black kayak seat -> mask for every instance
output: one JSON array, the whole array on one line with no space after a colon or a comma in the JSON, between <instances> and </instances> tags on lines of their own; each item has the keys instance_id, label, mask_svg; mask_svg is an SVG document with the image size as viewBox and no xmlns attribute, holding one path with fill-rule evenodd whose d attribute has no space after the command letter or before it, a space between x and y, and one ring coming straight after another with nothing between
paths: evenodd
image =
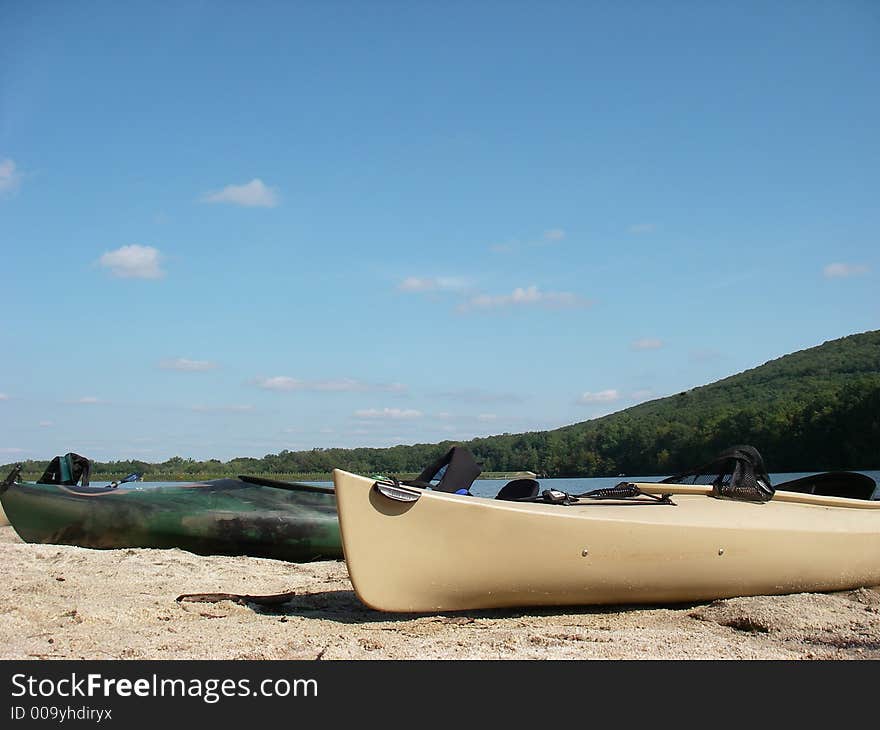
<instances>
[{"instance_id":1,"label":"black kayak seat","mask_svg":"<svg viewBox=\"0 0 880 730\"><path fill-rule=\"evenodd\" d=\"M501 488L494 499L511 501L526 500L537 497L539 490L539 483L535 479L527 478L519 478L509 482Z\"/></svg>"}]
</instances>

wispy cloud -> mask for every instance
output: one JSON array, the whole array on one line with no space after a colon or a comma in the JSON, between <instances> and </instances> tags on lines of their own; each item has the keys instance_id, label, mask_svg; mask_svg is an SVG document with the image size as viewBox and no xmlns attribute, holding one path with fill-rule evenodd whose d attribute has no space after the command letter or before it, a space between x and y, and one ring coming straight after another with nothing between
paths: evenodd
<instances>
[{"instance_id":1,"label":"wispy cloud","mask_svg":"<svg viewBox=\"0 0 880 730\"><path fill-rule=\"evenodd\" d=\"M413 409L386 408L381 409L368 409L358 410L354 412L354 416L359 419L372 420L391 420L412 419L421 418L423 414L420 411Z\"/></svg>"},{"instance_id":2,"label":"wispy cloud","mask_svg":"<svg viewBox=\"0 0 880 730\"><path fill-rule=\"evenodd\" d=\"M481 422L495 422L498 418L497 414L489 413L486 413L477 415L477 420Z\"/></svg>"},{"instance_id":3,"label":"wispy cloud","mask_svg":"<svg viewBox=\"0 0 880 730\"><path fill-rule=\"evenodd\" d=\"M609 389L596 392L585 392L577 398L577 403L582 404L607 403L619 400L620 396L619 392L615 389Z\"/></svg>"},{"instance_id":4,"label":"wispy cloud","mask_svg":"<svg viewBox=\"0 0 880 730\"><path fill-rule=\"evenodd\" d=\"M631 344L631 349L636 350L655 350L663 347L663 341L658 338L652 338L643 338L635 340Z\"/></svg>"},{"instance_id":5,"label":"wispy cloud","mask_svg":"<svg viewBox=\"0 0 880 730\"><path fill-rule=\"evenodd\" d=\"M201 201L207 203L225 203L248 207L274 207L278 205L279 197L277 190L264 184L260 179L256 178L242 185L228 185L221 190L207 193L201 197Z\"/></svg>"},{"instance_id":6,"label":"wispy cloud","mask_svg":"<svg viewBox=\"0 0 880 730\"><path fill-rule=\"evenodd\" d=\"M16 163L11 158L0 160L0 194L10 194L16 191L19 187L21 179L21 173L17 171Z\"/></svg>"},{"instance_id":7,"label":"wispy cloud","mask_svg":"<svg viewBox=\"0 0 880 730\"><path fill-rule=\"evenodd\" d=\"M408 387L400 383L381 384L371 383L349 378L345 378L333 380L311 381L303 380L289 376L274 376L270 377L258 377L253 382L262 389L281 392L299 391L312 392L380 392L405 393Z\"/></svg>"},{"instance_id":8,"label":"wispy cloud","mask_svg":"<svg viewBox=\"0 0 880 730\"><path fill-rule=\"evenodd\" d=\"M550 229L544 232L543 237L544 242L557 242L562 240L566 237L566 233L563 229L559 228L553 228L555 229Z\"/></svg>"},{"instance_id":9,"label":"wispy cloud","mask_svg":"<svg viewBox=\"0 0 880 730\"><path fill-rule=\"evenodd\" d=\"M637 401L643 401L652 398L654 394L651 389L639 389L632 392L630 396L632 400Z\"/></svg>"},{"instance_id":10,"label":"wispy cloud","mask_svg":"<svg viewBox=\"0 0 880 730\"><path fill-rule=\"evenodd\" d=\"M868 266L861 264L832 263L825 266L823 270L824 277L829 278L842 278L867 274L870 270Z\"/></svg>"},{"instance_id":11,"label":"wispy cloud","mask_svg":"<svg viewBox=\"0 0 880 730\"><path fill-rule=\"evenodd\" d=\"M569 308L590 306L589 301L575 294L567 292L541 292L537 286L533 285L525 288L516 288L512 293L500 295L478 294L459 305L458 311L462 312L495 310L519 307Z\"/></svg>"},{"instance_id":12,"label":"wispy cloud","mask_svg":"<svg viewBox=\"0 0 880 730\"><path fill-rule=\"evenodd\" d=\"M48 428L54 426L54 422L50 420L43 420L38 423L39 428Z\"/></svg>"},{"instance_id":13,"label":"wispy cloud","mask_svg":"<svg viewBox=\"0 0 880 730\"><path fill-rule=\"evenodd\" d=\"M102 400L94 396L84 396L75 400L74 403L79 404L91 405L94 404L99 404L103 402Z\"/></svg>"},{"instance_id":14,"label":"wispy cloud","mask_svg":"<svg viewBox=\"0 0 880 730\"><path fill-rule=\"evenodd\" d=\"M5 393L0 393L0 401L2 401L9 400L9 396Z\"/></svg>"},{"instance_id":15,"label":"wispy cloud","mask_svg":"<svg viewBox=\"0 0 880 730\"><path fill-rule=\"evenodd\" d=\"M628 227L628 233L636 235L654 233L657 229L657 224L653 223L642 223L640 224L635 224Z\"/></svg>"},{"instance_id":16,"label":"wispy cloud","mask_svg":"<svg viewBox=\"0 0 880 730\"><path fill-rule=\"evenodd\" d=\"M458 277L422 277L410 276L401 281L397 288L401 291L413 293L426 292L451 291L464 289L468 283L463 279Z\"/></svg>"},{"instance_id":17,"label":"wispy cloud","mask_svg":"<svg viewBox=\"0 0 880 730\"><path fill-rule=\"evenodd\" d=\"M16 454L25 453L26 450L21 448L15 447L4 447L0 449L0 453L7 454Z\"/></svg>"},{"instance_id":18,"label":"wispy cloud","mask_svg":"<svg viewBox=\"0 0 880 730\"><path fill-rule=\"evenodd\" d=\"M114 277L123 278L157 279L166 275L161 268L161 254L155 247L131 244L103 254L98 261L99 265L108 270Z\"/></svg>"},{"instance_id":19,"label":"wispy cloud","mask_svg":"<svg viewBox=\"0 0 880 730\"><path fill-rule=\"evenodd\" d=\"M186 358L164 359L158 364L161 369L189 372L202 372L211 370L217 368L216 364L210 361L192 360Z\"/></svg>"}]
</instances>

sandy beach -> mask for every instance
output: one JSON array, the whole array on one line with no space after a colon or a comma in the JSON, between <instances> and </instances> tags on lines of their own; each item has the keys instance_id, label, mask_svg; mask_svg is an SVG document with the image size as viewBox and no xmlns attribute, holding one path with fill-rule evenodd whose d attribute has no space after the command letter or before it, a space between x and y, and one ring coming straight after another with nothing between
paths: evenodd
<instances>
[{"instance_id":1,"label":"sandy beach","mask_svg":"<svg viewBox=\"0 0 880 730\"><path fill-rule=\"evenodd\" d=\"M738 598L688 605L637 607L590 607L467 612L463 614L409 615L384 614L364 607L351 588L344 562L329 561L300 564L246 557L200 556L183 551L143 549L103 550L23 543L8 525L0 528L0 562L4 589L0 594L0 642L3 659L718 659L880 659L880 586L837 593ZM273 607L226 600L211 602L177 601L180 594L221 593L252 595L293 593L289 600Z\"/></svg>"}]
</instances>

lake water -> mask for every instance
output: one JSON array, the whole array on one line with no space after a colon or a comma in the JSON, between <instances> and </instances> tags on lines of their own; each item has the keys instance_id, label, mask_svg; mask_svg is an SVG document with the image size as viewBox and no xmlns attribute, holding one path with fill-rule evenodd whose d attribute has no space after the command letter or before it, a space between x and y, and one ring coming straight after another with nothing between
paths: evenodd
<instances>
[{"instance_id":1,"label":"lake water","mask_svg":"<svg viewBox=\"0 0 880 730\"><path fill-rule=\"evenodd\" d=\"M666 476L628 476L584 478L547 478L538 480L541 489L554 489L574 494L581 493L601 488L610 487L622 482L659 482ZM476 496L493 498L509 480L499 480L477 479L469 490ZM813 474L817 472L800 472L796 473L770 473L771 480L774 485ZM121 487L140 489L182 483L180 482L140 482L123 485ZM858 471L874 479L879 486L880 484L880 471ZM303 483L325 486L332 486L332 482L305 482ZM103 486L110 482L92 482L92 486ZM880 496L880 485L875 491L874 498Z\"/></svg>"}]
</instances>

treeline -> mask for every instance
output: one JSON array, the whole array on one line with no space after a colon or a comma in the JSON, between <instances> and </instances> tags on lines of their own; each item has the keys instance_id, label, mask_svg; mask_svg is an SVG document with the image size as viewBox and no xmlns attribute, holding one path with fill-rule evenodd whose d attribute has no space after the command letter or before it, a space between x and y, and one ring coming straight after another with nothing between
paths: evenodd
<instances>
[{"instance_id":1,"label":"treeline","mask_svg":"<svg viewBox=\"0 0 880 730\"><path fill-rule=\"evenodd\" d=\"M500 435L463 442L475 455L486 471L530 470L544 476L668 475L703 463L730 445L745 443L757 446L771 472L847 469L880 469L880 330L840 339L786 356L712 384L633 407L605 417L550 431ZM400 445L388 448L318 449L270 454L262 458L198 461L176 457L160 464L126 461L93 464L93 480L118 478L132 471L144 472L146 480L174 480L261 473L325 477L335 467L359 473L415 474L454 443L447 441L433 444ZM27 462L25 473L39 473L47 462Z\"/></svg>"}]
</instances>

